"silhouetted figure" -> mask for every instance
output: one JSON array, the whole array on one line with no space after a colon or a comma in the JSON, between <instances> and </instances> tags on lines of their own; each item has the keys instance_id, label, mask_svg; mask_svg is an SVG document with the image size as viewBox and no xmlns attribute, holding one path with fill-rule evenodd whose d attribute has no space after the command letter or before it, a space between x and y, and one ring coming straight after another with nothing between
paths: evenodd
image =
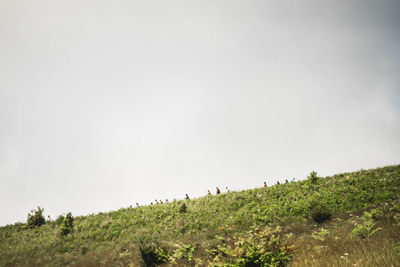
<instances>
[{"instance_id":1,"label":"silhouetted figure","mask_svg":"<svg viewBox=\"0 0 400 267\"><path fill-rule=\"evenodd\" d=\"M188 195L189 194L185 194L185 200L189 200L190 199Z\"/></svg>"},{"instance_id":2,"label":"silhouetted figure","mask_svg":"<svg viewBox=\"0 0 400 267\"><path fill-rule=\"evenodd\" d=\"M168 199L166 199L165 202L168 203L169 203Z\"/></svg>"},{"instance_id":3,"label":"silhouetted figure","mask_svg":"<svg viewBox=\"0 0 400 267\"><path fill-rule=\"evenodd\" d=\"M291 183L294 182L295 182L295 178L292 178Z\"/></svg>"},{"instance_id":4,"label":"silhouetted figure","mask_svg":"<svg viewBox=\"0 0 400 267\"><path fill-rule=\"evenodd\" d=\"M279 185L280 185L280 182L278 180L276 184Z\"/></svg>"},{"instance_id":5,"label":"silhouetted figure","mask_svg":"<svg viewBox=\"0 0 400 267\"><path fill-rule=\"evenodd\" d=\"M285 179L285 184L288 184L289 183L287 179Z\"/></svg>"},{"instance_id":6,"label":"silhouetted figure","mask_svg":"<svg viewBox=\"0 0 400 267\"><path fill-rule=\"evenodd\" d=\"M158 200L156 198L155 203L158 204L159 204Z\"/></svg>"},{"instance_id":7,"label":"silhouetted figure","mask_svg":"<svg viewBox=\"0 0 400 267\"><path fill-rule=\"evenodd\" d=\"M217 186L216 188L216 195L219 195L221 193L219 188Z\"/></svg>"},{"instance_id":8,"label":"silhouetted figure","mask_svg":"<svg viewBox=\"0 0 400 267\"><path fill-rule=\"evenodd\" d=\"M153 205L153 202L149 203L152 205Z\"/></svg>"},{"instance_id":9,"label":"silhouetted figure","mask_svg":"<svg viewBox=\"0 0 400 267\"><path fill-rule=\"evenodd\" d=\"M226 188L226 189L229 194L230 191L227 186Z\"/></svg>"},{"instance_id":10,"label":"silhouetted figure","mask_svg":"<svg viewBox=\"0 0 400 267\"><path fill-rule=\"evenodd\" d=\"M208 189L207 195L211 195L210 189L209 191Z\"/></svg>"},{"instance_id":11,"label":"silhouetted figure","mask_svg":"<svg viewBox=\"0 0 400 267\"><path fill-rule=\"evenodd\" d=\"M267 183L265 181L264 183L264 187L267 187Z\"/></svg>"},{"instance_id":12,"label":"silhouetted figure","mask_svg":"<svg viewBox=\"0 0 400 267\"><path fill-rule=\"evenodd\" d=\"M160 200L160 204L163 204L163 202L164 201Z\"/></svg>"},{"instance_id":13,"label":"silhouetted figure","mask_svg":"<svg viewBox=\"0 0 400 267\"><path fill-rule=\"evenodd\" d=\"M139 207L139 205L140 204L136 203L136 207Z\"/></svg>"}]
</instances>

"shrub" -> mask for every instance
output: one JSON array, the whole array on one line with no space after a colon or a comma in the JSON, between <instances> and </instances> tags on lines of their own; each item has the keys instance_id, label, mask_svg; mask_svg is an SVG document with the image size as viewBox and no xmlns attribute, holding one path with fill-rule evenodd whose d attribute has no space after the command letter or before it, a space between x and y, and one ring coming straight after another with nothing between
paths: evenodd
<instances>
[{"instance_id":1,"label":"shrub","mask_svg":"<svg viewBox=\"0 0 400 267\"><path fill-rule=\"evenodd\" d=\"M65 217L61 225L61 227L60 231L61 235L66 236L73 231L74 223L74 219L71 212L69 212Z\"/></svg>"},{"instance_id":2,"label":"shrub","mask_svg":"<svg viewBox=\"0 0 400 267\"><path fill-rule=\"evenodd\" d=\"M309 182L312 184L316 184L318 180L317 173L318 172L312 171L308 177L307 177Z\"/></svg>"},{"instance_id":3,"label":"shrub","mask_svg":"<svg viewBox=\"0 0 400 267\"><path fill-rule=\"evenodd\" d=\"M327 207L324 204L317 200L314 200L310 202L310 205L308 210L308 214L311 219L319 224L324 222L330 219L331 217L331 213Z\"/></svg>"},{"instance_id":4,"label":"shrub","mask_svg":"<svg viewBox=\"0 0 400 267\"><path fill-rule=\"evenodd\" d=\"M318 240L323 241L330 235L330 231L326 229L322 228L318 231L315 231L310 235L314 238Z\"/></svg>"},{"instance_id":5,"label":"shrub","mask_svg":"<svg viewBox=\"0 0 400 267\"><path fill-rule=\"evenodd\" d=\"M365 212L363 217L361 217L362 223L356 223L357 225L352 231L352 235L364 239L370 237L376 233L378 231L382 229L383 228L377 227L376 226L376 222L375 224L374 220L369 212Z\"/></svg>"},{"instance_id":6,"label":"shrub","mask_svg":"<svg viewBox=\"0 0 400 267\"><path fill-rule=\"evenodd\" d=\"M60 226L63 222L65 218L65 216L61 215L59 215L56 220L55 222L57 226Z\"/></svg>"},{"instance_id":7,"label":"shrub","mask_svg":"<svg viewBox=\"0 0 400 267\"><path fill-rule=\"evenodd\" d=\"M228 246L224 247L219 245L215 248L208 251L213 258L213 266L241 266L245 267L250 266L286 266L289 261L291 256L292 246L289 246L288 243L291 237L289 236L285 239L281 237L281 232L279 227L275 228L266 227L264 228L253 227L253 229L245 234L237 235L235 237L235 246L233 247Z\"/></svg>"},{"instance_id":8,"label":"shrub","mask_svg":"<svg viewBox=\"0 0 400 267\"><path fill-rule=\"evenodd\" d=\"M168 262L169 257L168 252L161 247L157 244L153 243L149 244L145 244L143 241L139 241L139 249L141 258L143 262L144 266L148 266L150 267L160 265L160 264Z\"/></svg>"},{"instance_id":9,"label":"shrub","mask_svg":"<svg viewBox=\"0 0 400 267\"><path fill-rule=\"evenodd\" d=\"M182 213L186 213L187 211L187 205L184 203L182 203L179 208L179 212Z\"/></svg>"},{"instance_id":10,"label":"shrub","mask_svg":"<svg viewBox=\"0 0 400 267\"><path fill-rule=\"evenodd\" d=\"M193 244L185 245L175 244L175 248L176 246L177 248L170 257L171 262L174 264L179 264L177 263L182 261L179 261L183 259L185 260L189 263L194 263L195 260L194 255L196 248L197 250L197 245L191 245Z\"/></svg>"},{"instance_id":11,"label":"shrub","mask_svg":"<svg viewBox=\"0 0 400 267\"><path fill-rule=\"evenodd\" d=\"M44 209L38 206L37 209L38 210L31 210L31 213L28 214L27 223L29 228L39 227L44 224L45 224L45 219L43 215L43 213Z\"/></svg>"}]
</instances>

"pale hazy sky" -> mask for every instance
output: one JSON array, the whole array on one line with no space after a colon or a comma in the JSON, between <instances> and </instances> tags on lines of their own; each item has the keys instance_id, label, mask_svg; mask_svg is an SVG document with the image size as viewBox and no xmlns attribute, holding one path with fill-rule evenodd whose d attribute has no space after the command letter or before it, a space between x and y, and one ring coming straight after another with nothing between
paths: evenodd
<instances>
[{"instance_id":1,"label":"pale hazy sky","mask_svg":"<svg viewBox=\"0 0 400 267\"><path fill-rule=\"evenodd\" d=\"M204 1L148 1L0 0L0 225L25 220L29 211L39 205L53 218L68 211L78 215L121 208L137 202L147 204L155 199L182 199L186 193L193 197L204 195L216 186L238 190L262 186L264 180L269 184L292 177L303 179L312 169L323 175L400 163L400 0L264 1Z\"/></svg>"}]
</instances>

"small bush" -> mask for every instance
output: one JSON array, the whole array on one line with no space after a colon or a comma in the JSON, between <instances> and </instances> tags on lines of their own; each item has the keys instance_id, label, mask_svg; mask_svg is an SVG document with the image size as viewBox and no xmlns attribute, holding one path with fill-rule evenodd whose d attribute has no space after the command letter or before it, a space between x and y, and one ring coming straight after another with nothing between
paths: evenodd
<instances>
[{"instance_id":1,"label":"small bush","mask_svg":"<svg viewBox=\"0 0 400 267\"><path fill-rule=\"evenodd\" d=\"M312 171L308 177L307 177L309 182L312 184L316 184L318 180L317 173L318 172Z\"/></svg>"},{"instance_id":2,"label":"small bush","mask_svg":"<svg viewBox=\"0 0 400 267\"><path fill-rule=\"evenodd\" d=\"M65 216L61 215L59 215L56 220L55 222L57 226L60 226L63 222L65 218Z\"/></svg>"},{"instance_id":3,"label":"small bush","mask_svg":"<svg viewBox=\"0 0 400 267\"><path fill-rule=\"evenodd\" d=\"M318 231L315 231L310 235L314 238L318 240L323 241L330 235L330 231L326 229L322 228Z\"/></svg>"},{"instance_id":4,"label":"small bush","mask_svg":"<svg viewBox=\"0 0 400 267\"><path fill-rule=\"evenodd\" d=\"M27 223L29 228L39 227L44 224L45 224L45 219L43 215L43 213L44 209L38 206L37 209L38 210L31 210L31 213L28 214Z\"/></svg>"},{"instance_id":5,"label":"small bush","mask_svg":"<svg viewBox=\"0 0 400 267\"><path fill-rule=\"evenodd\" d=\"M331 217L331 213L324 204L316 200L312 200L314 201L311 201L308 211L308 214L311 219L317 223L322 223L330 219Z\"/></svg>"},{"instance_id":6,"label":"small bush","mask_svg":"<svg viewBox=\"0 0 400 267\"><path fill-rule=\"evenodd\" d=\"M376 222L375 224L373 217L372 219L371 213L365 212L363 217L361 217L362 223L356 223L357 226L352 230L352 235L356 237L364 239L367 238L371 237L373 235L378 231L382 229L383 228L377 227L376 226Z\"/></svg>"},{"instance_id":7,"label":"small bush","mask_svg":"<svg viewBox=\"0 0 400 267\"><path fill-rule=\"evenodd\" d=\"M218 245L214 248L208 251L213 258L212 263L213 266L231 266L256 267L261 266L286 266L291 257L293 247L289 245L290 236L283 238L279 227L275 228L266 227L264 228L253 227L253 229L247 233L234 236L235 242L235 247L228 246L226 247Z\"/></svg>"},{"instance_id":8,"label":"small bush","mask_svg":"<svg viewBox=\"0 0 400 267\"><path fill-rule=\"evenodd\" d=\"M139 242L139 247L140 255L144 265L150 267L160 265L160 264L168 262L169 257L168 252L161 247L157 244L152 243L150 244L146 244L142 241Z\"/></svg>"},{"instance_id":9,"label":"small bush","mask_svg":"<svg viewBox=\"0 0 400 267\"><path fill-rule=\"evenodd\" d=\"M61 235L66 236L73 231L74 223L74 219L71 212L69 212L65 217L61 225L60 233Z\"/></svg>"},{"instance_id":10,"label":"small bush","mask_svg":"<svg viewBox=\"0 0 400 267\"><path fill-rule=\"evenodd\" d=\"M191 245L193 244L185 245L175 244L175 248L176 246L177 248L170 257L171 262L174 264L179 264L177 263L182 261L179 261L183 259L185 260L189 263L193 263L195 260L194 255L196 248L197 250L197 245Z\"/></svg>"},{"instance_id":11,"label":"small bush","mask_svg":"<svg viewBox=\"0 0 400 267\"><path fill-rule=\"evenodd\" d=\"M186 213L187 211L187 205L184 203L182 203L179 208L179 212L182 213Z\"/></svg>"}]
</instances>

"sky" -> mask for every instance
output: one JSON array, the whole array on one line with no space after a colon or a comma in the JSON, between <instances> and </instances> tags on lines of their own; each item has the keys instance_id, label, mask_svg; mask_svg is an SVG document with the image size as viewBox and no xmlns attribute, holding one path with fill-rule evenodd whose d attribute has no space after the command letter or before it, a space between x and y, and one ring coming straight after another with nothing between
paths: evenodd
<instances>
[{"instance_id":1,"label":"sky","mask_svg":"<svg viewBox=\"0 0 400 267\"><path fill-rule=\"evenodd\" d=\"M71 210L74 216L119 209L137 203L145 206L156 199L183 199L186 192L191 197L199 197L218 186L222 189L241 190L263 186L264 180L269 185L289 178L304 179L314 169L321 176L400 163L400 0L337 0L269 1L204 0L200 1L70 0L0 0L0 225L26 221L28 212L40 205L52 219Z\"/></svg>"}]
</instances>

